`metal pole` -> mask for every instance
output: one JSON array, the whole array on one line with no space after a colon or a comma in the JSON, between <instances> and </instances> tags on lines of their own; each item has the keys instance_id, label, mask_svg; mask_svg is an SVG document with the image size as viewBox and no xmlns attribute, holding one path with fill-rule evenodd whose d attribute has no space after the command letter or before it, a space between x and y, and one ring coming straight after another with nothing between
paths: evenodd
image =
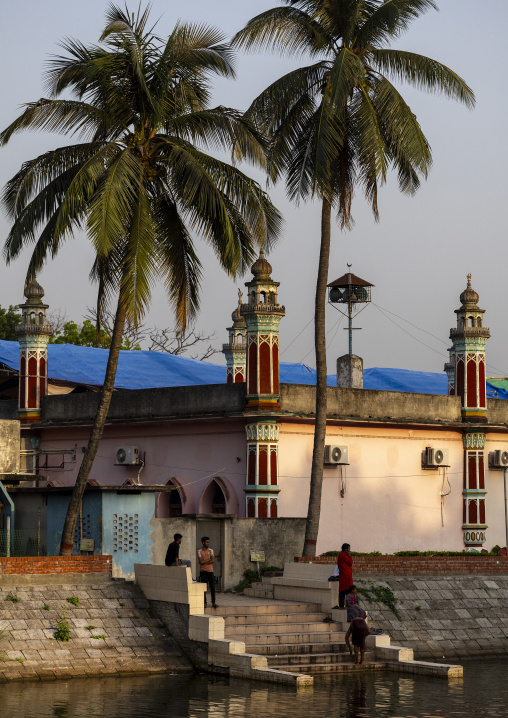
<instances>
[{"instance_id":1,"label":"metal pole","mask_svg":"<svg viewBox=\"0 0 508 718\"><path fill-rule=\"evenodd\" d=\"M353 355L352 344L352 329L353 331L352 322L352 304L350 300L348 303L348 319L349 341L349 355Z\"/></svg>"},{"instance_id":2,"label":"metal pole","mask_svg":"<svg viewBox=\"0 0 508 718\"><path fill-rule=\"evenodd\" d=\"M41 528L41 509L39 506L38 511L38 527L37 548L37 555L39 558L40 554L40 548Z\"/></svg>"},{"instance_id":3,"label":"metal pole","mask_svg":"<svg viewBox=\"0 0 508 718\"><path fill-rule=\"evenodd\" d=\"M10 558L11 552L11 517L9 512L6 517L6 556Z\"/></svg>"},{"instance_id":4,"label":"metal pole","mask_svg":"<svg viewBox=\"0 0 508 718\"><path fill-rule=\"evenodd\" d=\"M507 469L505 468L503 472L504 480L504 491L505 513L505 547L508 552L508 525L507 502L507 496L506 477L506 473Z\"/></svg>"}]
</instances>

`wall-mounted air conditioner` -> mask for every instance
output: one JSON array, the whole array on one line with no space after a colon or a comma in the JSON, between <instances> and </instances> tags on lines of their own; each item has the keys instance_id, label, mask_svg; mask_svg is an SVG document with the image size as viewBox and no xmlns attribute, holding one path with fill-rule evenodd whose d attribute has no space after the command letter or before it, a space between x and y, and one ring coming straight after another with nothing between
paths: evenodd
<instances>
[{"instance_id":1,"label":"wall-mounted air conditioner","mask_svg":"<svg viewBox=\"0 0 508 718\"><path fill-rule=\"evenodd\" d=\"M490 464L491 468L508 468L508 451L502 450L497 450L489 454Z\"/></svg>"},{"instance_id":2,"label":"wall-mounted air conditioner","mask_svg":"<svg viewBox=\"0 0 508 718\"><path fill-rule=\"evenodd\" d=\"M138 465L140 462L139 451L138 447L132 446L120 446L122 447L117 447L116 451L115 464L120 465Z\"/></svg>"},{"instance_id":3,"label":"wall-mounted air conditioner","mask_svg":"<svg viewBox=\"0 0 508 718\"><path fill-rule=\"evenodd\" d=\"M426 468L436 468L449 466L449 453L448 449L442 449L427 447L426 448L423 453L423 466Z\"/></svg>"},{"instance_id":4,"label":"wall-mounted air conditioner","mask_svg":"<svg viewBox=\"0 0 508 718\"><path fill-rule=\"evenodd\" d=\"M343 446L325 445L324 463L330 465L342 465L349 464L348 457L348 446Z\"/></svg>"}]
</instances>

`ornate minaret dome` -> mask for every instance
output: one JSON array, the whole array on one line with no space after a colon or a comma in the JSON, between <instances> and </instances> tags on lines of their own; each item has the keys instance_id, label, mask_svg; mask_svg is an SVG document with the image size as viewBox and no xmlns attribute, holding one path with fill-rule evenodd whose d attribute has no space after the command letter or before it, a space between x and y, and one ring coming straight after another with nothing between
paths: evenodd
<instances>
[{"instance_id":1,"label":"ornate minaret dome","mask_svg":"<svg viewBox=\"0 0 508 718\"><path fill-rule=\"evenodd\" d=\"M40 404L42 396L47 395L47 346L49 338L52 334L52 328L47 322L46 316L47 304L43 304L44 290L35 279L26 285L24 292L26 303L18 305L22 313L21 324L17 325L15 331L19 338L20 350L19 395L19 404L18 409L20 420L26 423L37 421L40 415Z\"/></svg>"},{"instance_id":2,"label":"ornate minaret dome","mask_svg":"<svg viewBox=\"0 0 508 718\"><path fill-rule=\"evenodd\" d=\"M246 323L247 343L247 407L257 409L279 409L279 322L285 314L285 307L279 305L277 299L277 290L279 283L272 280L271 276L272 268L261 249L259 257L252 266L253 278L245 284L248 291L248 304L241 304L241 314Z\"/></svg>"},{"instance_id":3,"label":"ornate minaret dome","mask_svg":"<svg viewBox=\"0 0 508 718\"><path fill-rule=\"evenodd\" d=\"M486 410L486 380L485 357L485 344L490 335L489 329L483 326L483 320L484 310L478 307L478 294L471 286L471 274L467 274L467 288L460 294L461 307L455 311L457 318L457 327L450 330L450 337L452 341L452 346L450 350L450 360L455 366L454 393L462 398L462 418L467 421L484 421Z\"/></svg>"},{"instance_id":4,"label":"ornate minaret dome","mask_svg":"<svg viewBox=\"0 0 508 718\"><path fill-rule=\"evenodd\" d=\"M241 383L246 381L246 323L241 313L242 297L242 292L238 289L238 305L232 314L233 325L228 328L229 335L229 339L228 343L223 345L222 351L225 355L227 367L227 383Z\"/></svg>"}]
</instances>

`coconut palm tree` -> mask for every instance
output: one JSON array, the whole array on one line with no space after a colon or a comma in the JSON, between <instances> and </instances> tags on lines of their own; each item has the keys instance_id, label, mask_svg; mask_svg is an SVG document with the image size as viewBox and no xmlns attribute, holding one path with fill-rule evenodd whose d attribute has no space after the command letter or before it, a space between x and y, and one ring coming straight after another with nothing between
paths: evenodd
<instances>
[{"instance_id":1,"label":"coconut palm tree","mask_svg":"<svg viewBox=\"0 0 508 718\"><path fill-rule=\"evenodd\" d=\"M217 29L201 25L178 24L165 42L147 27L149 10L132 15L111 4L106 14L107 23L99 45L87 46L70 39L62 44L65 54L52 59L46 76L50 97L26 105L24 111L0 136L2 146L15 134L26 129L48 130L78 137L83 141L50 151L24 164L4 189L3 203L14 222L4 247L7 262L12 261L26 244L36 242L26 278L33 278L48 257L55 257L63 241L78 229L85 229L97 255L91 276L99 282L99 304L116 292L117 306L109 358L98 409L67 513L61 543L61 554L71 554L79 504L95 457L109 408L126 317L136 323L148 306L154 280L162 278L175 311L178 328L184 332L187 320L196 316L201 270L192 235L197 234L213 247L220 265L232 276L242 272L254 258L257 247L272 243L280 229L281 217L261 188L238 168L210 154L209 150L233 150L238 158L263 165L264 144L260 135L238 111L223 107L210 108L210 77L215 76L234 77L232 52Z\"/></svg>"},{"instance_id":2,"label":"coconut palm tree","mask_svg":"<svg viewBox=\"0 0 508 718\"><path fill-rule=\"evenodd\" d=\"M389 170L396 170L400 191L413 195L431 166L431 150L417 119L392 81L405 81L419 89L444 95L472 107L475 98L467 84L451 69L425 56L389 47L416 18L436 6L434 0L282 0L282 4L255 17L233 38L232 45L250 50L272 50L287 56L307 56L311 63L287 74L272 84L255 99L246 115L271 137L269 172L273 182L285 173L288 196L293 200L317 197L321 202L321 238L315 300L315 344L317 379L314 444L308 512L303 556L315 556L319 524L327 411L325 319L326 289L328 273L332 210L343 230L353 226L351 207L355 188L362 188L377 221L378 217L378 188L386 181Z\"/></svg>"}]
</instances>

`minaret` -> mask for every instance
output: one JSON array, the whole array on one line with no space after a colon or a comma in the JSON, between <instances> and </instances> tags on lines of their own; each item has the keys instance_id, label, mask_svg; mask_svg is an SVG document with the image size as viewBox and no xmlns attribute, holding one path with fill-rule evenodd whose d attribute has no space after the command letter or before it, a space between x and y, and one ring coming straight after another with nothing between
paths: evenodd
<instances>
[{"instance_id":1,"label":"minaret","mask_svg":"<svg viewBox=\"0 0 508 718\"><path fill-rule=\"evenodd\" d=\"M21 324L16 326L15 333L19 336L20 352L19 391L19 400L18 413L21 422L30 423L37 421L40 417L41 397L47 395L47 378L48 374L47 347L49 338L52 334L52 328L46 321L46 310L49 306L41 302L45 290L34 280L26 286L24 292L27 302L18 306L22 311L22 317Z\"/></svg>"},{"instance_id":2,"label":"minaret","mask_svg":"<svg viewBox=\"0 0 508 718\"><path fill-rule=\"evenodd\" d=\"M247 345L247 409L275 411L280 409L279 398L279 322L285 314L285 307L277 304L277 288L280 284L271 279L272 268L261 249L260 256L251 268L253 279L245 284L248 289L248 304L241 304L241 315L245 318Z\"/></svg>"},{"instance_id":3,"label":"minaret","mask_svg":"<svg viewBox=\"0 0 508 718\"><path fill-rule=\"evenodd\" d=\"M486 413L486 380L485 357L485 344L490 335L489 329L483 326L483 318L484 310L478 308L478 295L471 287L471 274L467 274L467 288L460 294L461 308L454 311L457 315L457 328L450 329L450 337L452 341L452 347L450 351L450 360L455 362L455 394L461 397L462 403L462 417L464 421L484 421Z\"/></svg>"},{"instance_id":4,"label":"minaret","mask_svg":"<svg viewBox=\"0 0 508 718\"><path fill-rule=\"evenodd\" d=\"M277 303L277 289L279 284L271 279L272 268L261 250L259 259L252 266L253 279L245 284L248 289L248 304L241 304L241 313L246 323L247 347L247 362L246 413L259 414L246 425L247 461L245 496L247 517L258 518L278 518L278 451L279 429L274 413L280 410L279 367L279 338L278 329L281 318L285 315L285 308Z\"/></svg>"},{"instance_id":5,"label":"minaret","mask_svg":"<svg viewBox=\"0 0 508 718\"><path fill-rule=\"evenodd\" d=\"M484 451L486 436L484 432L476 432L471 424L475 422L486 422L486 377L485 344L490 335L489 329L483 326L483 318L484 310L478 308L478 294L471 288L471 274L467 274L467 287L460 296L462 306L457 311L457 328L450 331L450 337L453 343L450 352L450 362L455 366L454 379L454 393L462 399L462 421L469 424L463 435L464 458L463 463L463 532L465 547L481 547L486 540L485 489L485 455Z\"/></svg>"},{"instance_id":6,"label":"minaret","mask_svg":"<svg viewBox=\"0 0 508 718\"><path fill-rule=\"evenodd\" d=\"M233 325L228 328L229 336L229 340L228 344L224 344L222 351L225 355L227 368L227 383L241 383L246 381L246 327L245 320L241 314L242 296L242 292L238 289L238 306L232 314Z\"/></svg>"}]
</instances>

